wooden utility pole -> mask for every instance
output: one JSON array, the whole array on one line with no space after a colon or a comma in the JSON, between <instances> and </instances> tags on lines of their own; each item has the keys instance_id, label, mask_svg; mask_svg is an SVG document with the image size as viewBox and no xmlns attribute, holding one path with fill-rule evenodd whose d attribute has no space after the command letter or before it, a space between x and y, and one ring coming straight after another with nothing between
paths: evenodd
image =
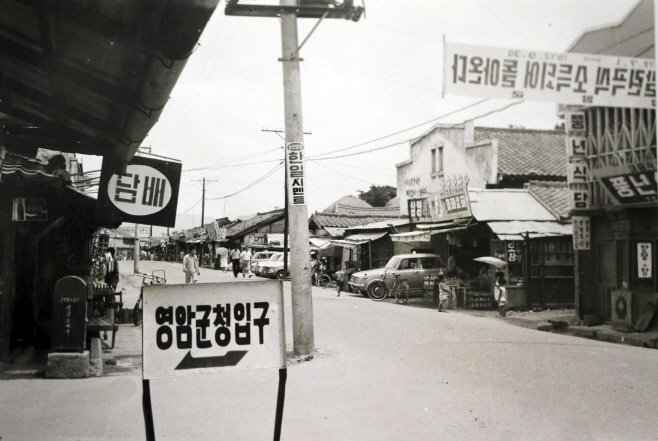
<instances>
[{"instance_id":1,"label":"wooden utility pole","mask_svg":"<svg viewBox=\"0 0 658 441\"><path fill-rule=\"evenodd\" d=\"M210 179L206 181L206 177L201 180L194 180L192 181L198 182L202 182L203 187L202 188L202 212L201 227L203 227L205 218L205 200L206 186L206 182L210 183L213 182L219 182L216 180L210 180Z\"/></svg>"},{"instance_id":2,"label":"wooden utility pole","mask_svg":"<svg viewBox=\"0 0 658 441\"><path fill-rule=\"evenodd\" d=\"M309 239L308 228L308 219L306 203L300 204L294 202L294 195L288 190L287 200L290 231L292 312L293 335L293 350L295 355L307 355L314 352L314 331L312 301ZM288 146L292 143L300 143L302 149L298 150L302 155L302 168L304 149L300 69L298 54L297 14L293 13L281 13L282 53L285 118L286 146L286 175L290 181L289 172L290 168ZM297 6L297 0L281 0L281 6Z\"/></svg>"},{"instance_id":3,"label":"wooden utility pole","mask_svg":"<svg viewBox=\"0 0 658 441\"><path fill-rule=\"evenodd\" d=\"M135 224L135 231L134 252L134 273L139 273L139 238L138 234L139 224Z\"/></svg>"}]
</instances>

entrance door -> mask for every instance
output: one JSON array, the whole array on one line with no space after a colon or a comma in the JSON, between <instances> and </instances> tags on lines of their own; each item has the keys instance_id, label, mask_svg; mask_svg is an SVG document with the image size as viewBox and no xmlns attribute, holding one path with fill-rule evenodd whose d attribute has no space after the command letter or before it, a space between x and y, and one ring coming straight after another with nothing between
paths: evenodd
<instances>
[{"instance_id":1,"label":"entrance door","mask_svg":"<svg viewBox=\"0 0 658 441\"><path fill-rule=\"evenodd\" d=\"M598 278L598 303L597 307L599 315L606 320L611 320L611 292L617 288L617 249L615 241L599 241L596 245L597 266Z\"/></svg>"}]
</instances>

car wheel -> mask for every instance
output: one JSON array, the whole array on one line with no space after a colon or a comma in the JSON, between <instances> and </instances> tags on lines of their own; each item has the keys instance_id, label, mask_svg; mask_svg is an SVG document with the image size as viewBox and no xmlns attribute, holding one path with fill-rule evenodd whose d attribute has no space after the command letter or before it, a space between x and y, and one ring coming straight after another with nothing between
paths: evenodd
<instances>
[{"instance_id":1,"label":"car wheel","mask_svg":"<svg viewBox=\"0 0 658 441\"><path fill-rule=\"evenodd\" d=\"M386 284L381 280L372 280L368 285L367 289L368 295L372 300L377 301L382 301L388 296L389 290Z\"/></svg>"},{"instance_id":2,"label":"car wheel","mask_svg":"<svg viewBox=\"0 0 658 441\"><path fill-rule=\"evenodd\" d=\"M284 272L283 270L279 270L275 275L275 278L281 280L282 280L286 277L284 277Z\"/></svg>"}]
</instances>

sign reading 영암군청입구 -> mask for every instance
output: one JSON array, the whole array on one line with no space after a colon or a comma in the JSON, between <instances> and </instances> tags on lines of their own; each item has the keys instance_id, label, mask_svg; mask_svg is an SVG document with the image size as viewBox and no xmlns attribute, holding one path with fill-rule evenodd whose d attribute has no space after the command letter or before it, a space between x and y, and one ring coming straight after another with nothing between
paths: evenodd
<instances>
[{"instance_id":1,"label":"sign reading \uc601\uc554\uad70\uccad\uc785\uad6c","mask_svg":"<svg viewBox=\"0 0 658 441\"><path fill-rule=\"evenodd\" d=\"M255 282L230 282L210 284L160 285L145 286L143 293L143 378L147 379L234 370L269 368L284 368L286 364L286 350L283 311L283 290L281 281L259 281Z\"/></svg>"},{"instance_id":2,"label":"sign reading \uc601\uc554\uad70\uccad\uc785\uad6c","mask_svg":"<svg viewBox=\"0 0 658 441\"><path fill-rule=\"evenodd\" d=\"M444 91L448 94L553 102L576 105L651 108L656 107L656 73L655 60L595 54L563 53L457 44L445 42L444 47Z\"/></svg>"},{"instance_id":3,"label":"sign reading \uc601\uc554\uad70\uccad\uc785\uad6c","mask_svg":"<svg viewBox=\"0 0 658 441\"><path fill-rule=\"evenodd\" d=\"M304 147L302 142L291 142L286 144L286 171L287 175L289 204L294 206L301 205L306 205L304 181L305 174L304 169Z\"/></svg>"},{"instance_id":4,"label":"sign reading \uc601\uc554\uad70\uccad\uc785\uad6c","mask_svg":"<svg viewBox=\"0 0 658 441\"><path fill-rule=\"evenodd\" d=\"M171 160L162 160L135 155L129 163L125 174L113 174L104 160L100 181L98 201L99 206L98 217L118 219L125 222L168 227L175 227L175 222L182 163Z\"/></svg>"}]
</instances>

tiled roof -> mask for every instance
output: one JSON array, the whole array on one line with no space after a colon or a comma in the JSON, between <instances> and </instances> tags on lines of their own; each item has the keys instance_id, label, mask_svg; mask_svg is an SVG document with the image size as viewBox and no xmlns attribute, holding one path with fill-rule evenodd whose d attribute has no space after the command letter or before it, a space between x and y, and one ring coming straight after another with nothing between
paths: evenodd
<instances>
[{"instance_id":1,"label":"tiled roof","mask_svg":"<svg viewBox=\"0 0 658 441\"><path fill-rule=\"evenodd\" d=\"M565 140L566 136L565 131L545 130L513 129L474 127L474 138L475 144L490 139L498 139L498 171L504 175L567 176L567 164Z\"/></svg>"},{"instance_id":2,"label":"tiled roof","mask_svg":"<svg viewBox=\"0 0 658 441\"><path fill-rule=\"evenodd\" d=\"M263 213L259 213L255 216L251 218L241 222L237 222L227 228L227 237L235 236L240 234L251 229L252 228L270 221L273 221L284 216L284 209L278 209L272 211Z\"/></svg>"},{"instance_id":3,"label":"tiled roof","mask_svg":"<svg viewBox=\"0 0 658 441\"><path fill-rule=\"evenodd\" d=\"M400 213L399 205L391 207L357 207L340 204L334 204L335 209L334 214L345 215L375 216L399 217Z\"/></svg>"},{"instance_id":4,"label":"tiled roof","mask_svg":"<svg viewBox=\"0 0 658 441\"><path fill-rule=\"evenodd\" d=\"M316 213L311 216L311 221L313 221L321 228L327 227L342 228L346 228L378 222L380 222L391 218L391 216L366 216L344 215L321 213Z\"/></svg>"},{"instance_id":5,"label":"tiled roof","mask_svg":"<svg viewBox=\"0 0 658 441\"><path fill-rule=\"evenodd\" d=\"M569 216L569 197L567 183L556 182L530 181L526 186L530 193L534 196L552 212L558 217L565 217Z\"/></svg>"}]
</instances>

